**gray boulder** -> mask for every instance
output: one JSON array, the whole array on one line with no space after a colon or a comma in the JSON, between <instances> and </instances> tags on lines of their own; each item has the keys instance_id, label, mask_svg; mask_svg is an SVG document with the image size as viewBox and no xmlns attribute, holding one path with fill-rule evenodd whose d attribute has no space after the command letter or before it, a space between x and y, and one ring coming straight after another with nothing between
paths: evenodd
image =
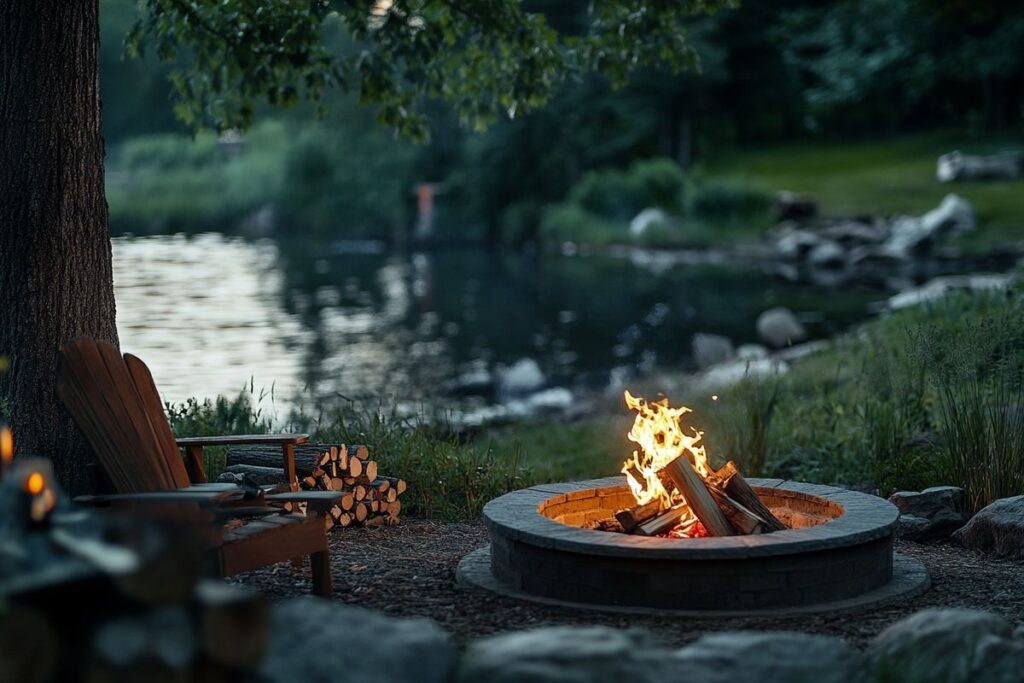
<instances>
[{"instance_id":1,"label":"gray boulder","mask_svg":"<svg viewBox=\"0 0 1024 683\"><path fill-rule=\"evenodd\" d=\"M1014 274L983 274L941 276L932 279L923 285L900 292L889 298L887 304L889 309L896 310L939 300L956 291L978 292L985 291L1003 291L1015 283L1017 278Z\"/></svg>"},{"instance_id":2,"label":"gray boulder","mask_svg":"<svg viewBox=\"0 0 1024 683\"><path fill-rule=\"evenodd\" d=\"M827 269L832 270L841 269L845 267L847 263L847 255L845 250L837 243L833 241L822 241L809 252L807 256L807 262L810 267L818 269Z\"/></svg>"},{"instance_id":3,"label":"gray boulder","mask_svg":"<svg viewBox=\"0 0 1024 683\"><path fill-rule=\"evenodd\" d=\"M931 523L928 519L911 515L901 514L898 520L896 531L897 537L901 539L918 542L922 542L930 539Z\"/></svg>"},{"instance_id":4,"label":"gray boulder","mask_svg":"<svg viewBox=\"0 0 1024 683\"><path fill-rule=\"evenodd\" d=\"M794 220L800 221L812 218L818 213L818 207L816 202L811 196L785 191L781 191L776 194L775 201L776 218L780 221Z\"/></svg>"},{"instance_id":5,"label":"gray boulder","mask_svg":"<svg viewBox=\"0 0 1024 683\"><path fill-rule=\"evenodd\" d=\"M939 238L963 235L976 229L976 217L972 206L966 199L955 194L948 194L943 199L938 207L921 216L922 225L929 235Z\"/></svg>"},{"instance_id":6,"label":"gray boulder","mask_svg":"<svg viewBox=\"0 0 1024 683\"><path fill-rule=\"evenodd\" d=\"M1014 559L1024 559L1024 495L997 500L983 508L964 526L953 534L952 539L964 547L993 552L997 555Z\"/></svg>"},{"instance_id":7,"label":"gray boulder","mask_svg":"<svg viewBox=\"0 0 1024 683\"><path fill-rule=\"evenodd\" d=\"M738 360L748 361L763 360L769 358L769 352L767 348L759 344L742 344L736 350L736 356Z\"/></svg>"},{"instance_id":8,"label":"gray boulder","mask_svg":"<svg viewBox=\"0 0 1024 683\"><path fill-rule=\"evenodd\" d=\"M801 261L817 246L822 243L822 239L812 232L798 229L785 229L775 241L774 246L775 252L780 258L797 261Z\"/></svg>"},{"instance_id":9,"label":"gray boulder","mask_svg":"<svg viewBox=\"0 0 1024 683\"><path fill-rule=\"evenodd\" d=\"M902 537L911 540L924 540L944 538L963 525L967 520L966 511L966 498L963 488L950 486L941 486L928 488L920 492L901 491L893 494L889 499L901 512L900 532ZM922 519L928 522L927 527L922 527L918 521ZM903 518L909 518L904 523Z\"/></svg>"},{"instance_id":10,"label":"gray boulder","mask_svg":"<svg viewBox=\"0 0 1024 683\"><path fill-rule=\"evenodd\" d=\"M762 312L756 322L756 330L761 340L771 347L780 348L802 341L806 338L806 332L803 326L789 309L778 307Z\"/></svg>"},{"instance_id":11,"label":"gray boulder","mask_svg":"<svg viewBox=\"0 0 1024 683\"><path fill-rule=\"evenodd\" d=\"M270 649L259 671L261 683L364 683L368 681L386 681L390 683L439 683L450 680L455 668L457 653L449 634L432 621L424 618L400 619L388 617L374 611L332 603L315 597L307 596L276 603L272 609Z\"/></svg>"},{"instance_id":12,"label":"gray boulder","mask_svg":"<svg viewBox=\"0 0 1024 683\"><path fill-rule=\"evenodd\" d=\"M736 354L731 340L727 337L721 335L698 333L692 337L692 352L695 361L700 368L705 368L732 360Z\"/></svg>"},{"instance_id":13,"label":"gray boulder","mask_svg":"<svg viewBox=\"0 0 1024 683\"><path fill-rule=\"evenodd\" d=\"M989 156L966 155L957 150L938 158L936 173L937 180L942 183L957 181L982 180L1012 180L1024 176L1024 154L1017 152L1006 152Z\"/></svg>"},{"instance_id":14,"label":"gray boulder","mask_svg":"<svg viewBox=\"0 0 1024 683\"><path fill-rule=\"evenodd\" d=\"M882 221L863 222L854 220L843 220L826 226L819 230L818 234L822 237L848 247L879 243L885 239L888 234L888 226Z\"/></svg>"},{"instance_id":15,"label":"gray boulder","mask_svg":"<svg viewBox=\"0 0 1024 683\"><path fill-rule=\"evenodd\" d=\"M981 611L966 609L931 609L920 612L893 624L880 633L869 646L866 653L874 667L877 678L892 683L918 683L936 681L947 683L973 683L984 670L986 662L979 660L979 653L987 651L994 657L994 649L986 644L991 637L1001 640L1012 639L1012 628L1006 620L999 616Z\"/></svg>"},{"instance_id":16,"label":"gray boulder","mask_svg":"<svg viewBox=\"0 0 1024 683\"><path fill-rule=\"evenodd\" d=\"M674 658L677 675L671 681L699 681L703 683L865 683L870 680L868 663L858 651L844 641L826 636L795 633L736 632L706 635L675 653Z\"/></svg>"},{"instance_id":17,"label":"gray boulder","mask_svg":"<svg viewBox=\"0 0 1024 683\"><path fill-rule=\"evenodd\" d=\"M721 389L732 387L747 379L755 380L784 374L788 372L790 366L785 361L770 358L754 360L737 360L713 366L694 378L694 386L702 390Z\"/></svg>"},{"instance_id":18,"label":"gray boulder","mask_svg":"<svg viewBox=\"0 0 1024 683\"><path fill-rule=\"evenodd\" d=\"M535 392L542 388L547 381L537 362L530 358L522 358L511 366L499 369L499 387L503 396L520 396Z\"/></svg>"},{"instance_id":19,"label":"gray boulder","mask_svg":"<svg viewBox=\"0 0 1024 683\"><path fill-rule=\"evenodd\" d=\"M975 651L976 660L984 666L977 666L971 683L1019 683L1024 677L1024 640L1021 640L1019 634L1015 634L1013 640L998 636L985 636L979 641Z\"/></svg>"},{"instance_id":20,"label":"gray boulder","mask_svg":"<svg viewBox=\"0 0 1024 683\"><path fill-rule=\"evenodd\" d=\"M888 238L883 245L883 250L890 253L905 254L926 251L936 240L961 235L973 230L976 225L975 215L972 207L968 201L955 194L948 194L942 201L938 207L919 217L902 217L893 221Z\"/></svg>"},{"instance_id":21,"label":"gray boulder","mask_svg":"<svg viewBox=\"0 0 1024 683\"><path fill-rule=\"evenodd\" d=\"M653 228L670 226L671 220L667 213L663 210L658 208L646 208L639 213L630 221L629 230L632 237L639 237L643 235Z\"/></svg>"},{"instance_id":22,"label":"gray boulder","mask_svg":"<svg viewBox=\"0 0 1024 683\"><path fill-rule=\"evenodd\" d=\"M624 680L633 683L663 683L674 680L684 680L673 670L669 653L657 646L646 633L636 630L622 630L601 626L575 627L561 626L508 633L474 641L467 649L457 680L461 683L619 683Z\"/></svg>"}]
</instances>

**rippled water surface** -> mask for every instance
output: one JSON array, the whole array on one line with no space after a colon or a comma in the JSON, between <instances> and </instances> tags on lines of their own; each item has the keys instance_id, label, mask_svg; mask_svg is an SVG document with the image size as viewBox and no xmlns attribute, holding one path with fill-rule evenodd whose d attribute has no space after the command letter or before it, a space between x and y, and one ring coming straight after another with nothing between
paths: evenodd
<instances>
[{"instance_id":1,"label":"rippled water surface","mask_svg":"<svg viewBox=\"0 0 1024 683\"><path fill-rule=\"evenodd\" d=\"M784 283L769 274L733 266L680 264L650 259L644 255L571 257L460 250L393 255L362 245L305 246L204 234L197 236L118 237L114 239L115 281L122 346L148 362L166 401L236 393L251 382L257 392L273 393L273 407L280 418L300 400L307 408L328 405L341 397L419 400L452 395L459 379L482 378L527 357L537 362L548 385L601 387L613 372L631 374L659 366L688 366L691 336L696 332L725 333L737 343L755 341L754 322L761 310L785 304L801 315L816 335L843 327L863 317L871 294L823 292Z\"/></svg>"}]
</instances>

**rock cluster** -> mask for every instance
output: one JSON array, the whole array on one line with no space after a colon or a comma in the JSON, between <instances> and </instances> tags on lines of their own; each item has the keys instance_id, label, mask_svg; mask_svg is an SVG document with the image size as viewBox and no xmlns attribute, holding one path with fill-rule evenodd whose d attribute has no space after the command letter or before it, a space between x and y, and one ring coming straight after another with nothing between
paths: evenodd
<instances>
[{"instance_id":1,"label":"rock cluster","mask_svg":"<svg viewBox=\"0 0 1024 683\"><path fill-rule=\"evenodd\" d=\"M769 239L776 258L794 270L794 277L805 275L806 279L823 284L839 284L854 279L883 279L905 269L907 265L933 252L938 242L973 231L977 223L970 202L955 194L948 194L938 207L920 216L864 217L845 219L820 219L813 224L783 221Z\"/></svg>"},{"instance_id":2,"label":"rock cluster","mask_svg":"<svg viewBox=\"0 0 1024 683\"><path fill-rule=\"evenodd\" d=\"M966 547L993 552L998 555L1014 559L1024 559L1024 495L997 500L981 510L965 525L953 534L953 540Z\"/></svg>"},{"instance_id":3,"label":"rock cluster","mask_svg":"<svg viewBox=\"0 0 1024 683\"><path fill-rule=\"evenodd\" d=\"M966 510L966 500L964 488L950 486L940 486L926 489L920 492L901 491L893 494L889 499L901 512L897 534L906 540L923 541L945 538L958 529L967 521Z\"/></svg>"},{"instance_id":4,"label":"rock cluster","mask_svg":"<svg viewBox=\"0 0 1024 683\"><path fill-rule=\"evenodd\" d=\"M1002 617L981 611L962 609L926 610L895 623L878 635L863 654L839 638L790 632L741 632L708 634L679 649L667 648L645 631L597 626L556 626L490 636L470 642L460 657L451 637L429 619L395 619L358 608L324 602L314 598L297 598L274 605L274 644L259 673L263 682L386 680L393 683L616 683L624 680L645 683L844 683L944 681L948 683L1008 683L1019 680L1024 666L1024 636Z\"/></svg>"}]
</instances>

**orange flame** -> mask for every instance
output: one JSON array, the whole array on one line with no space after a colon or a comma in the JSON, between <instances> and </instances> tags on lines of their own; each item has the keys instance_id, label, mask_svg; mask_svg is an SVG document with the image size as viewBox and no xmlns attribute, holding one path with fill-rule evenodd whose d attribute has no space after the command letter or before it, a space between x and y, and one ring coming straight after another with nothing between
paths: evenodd
<instances>
[{"instance_id":1,"label":"orange flame","mask_svg":"<svg viewBox=\"0 0 1024 683\"><path fill-rule=\"evenodd\" d=\"M14 446L13 435L9 426L5 424L0 425L0 465L6 466L12 462L14 454Z\"/></svg>"},{"instance_id":2,"label":"orange flame","mask_svg":"<svg viewBox=\"0 0 1024 683\"><path fill-rule=\"evenodd\" d=\"M632 457L625 461L622 469L636 502L641 505L660 499L663 509L673 505L671 493L664 488L658 476L658 471L681 454L687 454L691 459L697 472L706 478L711 473L704 447L701 443L703 433L691 427L688 433L681 423L682 415L693 411L686 407L670 408L667 398L656 402L649 402L642 398L632 396L627 389L624 396L627 406L638 413L628 435L629 439L640 446L640 451L634 451Z\"/></svg>"},{"instance_id":3,"label":"orange flame","mask_svg":"<svg viewBox=\"0 0 1024 683\"><path fill-rule=\"evenodd\" d=\"M38 471L34 471L25 479L25 491L31 495L36 496L43 492L45 485L45 480L42 474Z\"/></svg>"}]
</instances>

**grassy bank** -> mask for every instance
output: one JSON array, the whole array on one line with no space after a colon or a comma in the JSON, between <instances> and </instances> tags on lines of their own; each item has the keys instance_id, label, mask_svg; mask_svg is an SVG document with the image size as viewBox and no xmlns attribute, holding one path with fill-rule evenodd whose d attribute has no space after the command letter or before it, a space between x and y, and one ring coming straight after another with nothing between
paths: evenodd
<instances>
[{"instance_id":1,"label":"grassy bank","mask_svg":"<svg viewBox=\"0 0 1024 683\"><path fill-rule=\"evenodd\" d=\"M976 154L1024 147L1024 133L969 141L948 133L930 133L882 141L809 143L709 153L709 158L684 175L670 159L644 159L626 168L603 168L585 172L563 201L541 207L524 199L533 209L510 211L501 219L504 240L515 241L532 232L526 225L536 220L536 235L553 246L568 241L599 245L630 243L658 247L701 247L729 245L758 239L773 223L771 204L775 191L784 190L811 194L826 215L920 214L938 205L944 195L953 191L966 197L976 208L980 230L964 239L966 247L981 249L1024 237L1024 181L940 184L934 178L937 156L957 148ZM380 139L379 131L364 139L341 135L322 125L299 126L287 121L268 121L252 129L244 142L231 147L210 136L152 135L131 139L112 150L108 164L107 193L113 230L123 232L233 230L263 209L272 209L279 229L321 238L371 238L387 240L412 226L413 149L406 143ZM665 210L667 217L639 236L630 236L629 220L648 206ZM440 226L445 239L482 239L482 232L472 219L461 218L456 226Z\"/></svg>"},{"instance_id":2,"label":"grassy bank","mask_svg":"<svg viewBox=\"0 0 1024 683\"><path fill-rule=\"evenodd\" d=\"M977 213L979 230L965 239L965 244L976 248L992 246L1008 240L1024 240L1024 180L941 184L934 179L938 157L955 149L968 153L985 154L1012 149L1024 149L1024 134L1008 134L973 140L951 133L929 133L880 141L807 143L725 153L699 171L707 176L747 183L769 193L784 190L809 194L815 198L824 214L850 216L864 214L921 214L935 207L947 193L954 192L970 200Z\"/></svg>"},{"instance_id":3,"label":"grassy bank","mask_svg":"<svg viewBox=\"0 0 1024 683\"><path fill-rule=\"evenodd\" d=\"M829 350L796 363L789 373L773 379L745 382L712 398L705 392L676 392L670 400L694 407L692 424L704 432L709 454L717 467L733 458L750 474L856 487L887 496L894 491L946 484L966 487L971 507L978 508L994 499L1024 493L1024 300L1020 293L953 296L936 304L904 311L869 323L857 335L837 340ZM542 468L546 475L603 476L613 474L631 447L622 437L627 425L597 418L571 427L527 425L507 429L502 438L534 445L525 450L527 464ZM653 397L667 386L687 386L677 375L637 382L636 392Z\"/></svg>"},{"instance_id":4,"label":"grassy bank","mask_svg":"<svg viewBox=\"0 0 1024 683\"><path fill-rule=\"evenodd\" d=\"M674 392L670 399L693 407L692 424L704 432L709 454L716 467L733 458L750 474L856 487L884 494L946 483L966 487L971 506L977 508L994 499L1024 492L1024 293L951 296L933 305L906 310L868 323L859 333L837 340L829 350L795 363L789 373L770 380L744 382L713 399L705 393ZM409 480L408 513L452 519L473 518L488 500L507 491L537 483L615 475L634 446L624 438L632 418L616 396L597 405L592 418L573 422L543 421L522 423L467 440L444 429L419 427L384 410L348 409L314 419L298 417L290 427L313 434L317 441L369 444L383 471ZM175 431L181 434L241 433L269 429L247 394L233 400L188 404L170 409ZM680 386L680 377L667 375L638 382L630 389L652 398L667 386ZM224 461L215 452L208 467L215 473Z\"/></svg>"}]
</instances>

